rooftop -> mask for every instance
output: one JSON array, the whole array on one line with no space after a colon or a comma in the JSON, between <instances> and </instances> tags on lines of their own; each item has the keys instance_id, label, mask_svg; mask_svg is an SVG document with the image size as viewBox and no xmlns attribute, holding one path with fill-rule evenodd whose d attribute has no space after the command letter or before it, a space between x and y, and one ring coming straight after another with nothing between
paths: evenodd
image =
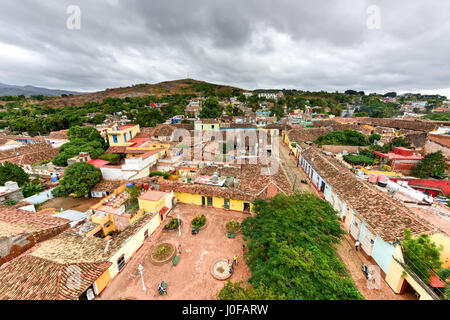
<instances>
[{"instance_id":1,"label":"rooftop","mask_svg":"<svg viewBox=\"0 0 450 320\"><path fill-rule=\"evenodd\" d=\"M159 191L149 190L138 198L138 199L143 200L153 201L157 201L159 200L168 194L169 193Z\"/></svg>"},{"instance_id":2,"label":"rooftop","mask_svg":"<svg viewBox=\"0 0 450 320\"><path fill-rule=\"evenodd\" d=\"M31 212L13 208L6 206L0 206L0 237L7 237L27 233L33 233L58 227L62 227L69 224L71 220L64 219L62 218L44 215L39 215Z\"/></svg>"},{"instance_id":3,"label":"rooftop","mask_svg":"<svg viewBox=\"0 0 450 320\"><path fill-rule=\"evenodd\" d=\"M378 190L367 182L359 178L351 171L334 158L326 155L316 148L310 147L302 153L303 157L310 163L319 174L341 198L359 215L364 219L384 241L392 241L396 239L403 239L403 233L404 229L408 228L412 230L413 234L428 232L434 229L430 225L418 217L400 202L394 199L389 195Z\"/></svg>"}]
</instances>

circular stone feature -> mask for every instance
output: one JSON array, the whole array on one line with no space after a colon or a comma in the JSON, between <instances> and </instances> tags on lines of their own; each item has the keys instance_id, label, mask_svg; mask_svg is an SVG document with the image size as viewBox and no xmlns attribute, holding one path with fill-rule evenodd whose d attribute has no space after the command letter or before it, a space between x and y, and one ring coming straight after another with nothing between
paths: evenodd
<instances>
[{"instance_id":1,"label":"circular stone feature","mask_svg":"<svg viewBox=\"0 0 450 320\"><path fill-rule=\"evenodd\" d=\"M173 244L167 243L163 243L154 247L154 248L151 254L151 260L152 264L157 265L162 265L170 261L175 257L176 251L175 247Z\"/></svg>"},{"instance_id":2,"label":"circular stone feature","mask_svg":"<svg viewBox=\"0 0 450 320\"><path fill-rule=\"evenodd\" d=\"M229 267L228 260L223 258L215 262L212 268L211 272L213 277L218 280L226 280L231 277L232 274L229 271Z\"/></svg>"}]
</instances>

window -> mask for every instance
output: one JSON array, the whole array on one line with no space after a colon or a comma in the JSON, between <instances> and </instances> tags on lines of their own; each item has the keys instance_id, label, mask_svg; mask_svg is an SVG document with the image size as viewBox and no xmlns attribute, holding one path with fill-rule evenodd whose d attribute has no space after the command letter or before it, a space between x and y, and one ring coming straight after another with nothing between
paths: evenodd
<instances>
[{"instance_id":1,"label":"window","mask_svg":"<svg viewBox=\"0 0 450 320\"><path fill-rule=\"evenodd\" d=\"M207 206L213 206L213 198L212 197L208 197L207 200Z\"/></svg>"},{"instance_id":2,"label":"window","mask_svg":"<svg viewBox=\"0 0 450 320\"><path fill-rule=\"evenodd\" d=\"M118 143L118 140L117 135L113 135L113 141L114 143Z\"/></svg>"},{"instance_id":3,"label":"window","mask_svg":"<svg viewBox=\"0 0 450 320\"><path fill-rule=\"evenodd\" d=\"M224 199L224 208L226 209L230 209L230 200L228 199Z\"/></svg>"},{"instance_id":4,"label":"window","mask_svg":"<svg viewBox=\"0 0 450 320\"><path fill-rule=\"evenodd\" d=\"M130 141L132 138L132 132L130 130Z\"/></svg>"},{"instance_id":5,"label":"window","mask_svg":"<svg viewBox=\"0 0 450 320\"><path fill-rule=\"evenodd\" d=\"M251 203L244 202L243 207L243 211L246 212L250 212L251 205L249 204Z\"/></svg>"},{"instance_id":6,"label":"window","mask_svg":"<svg viewBox=\"0 0 450 320\"><path fill-rule=\"evenodd\" d=\"M123 255L117 260L118 269L119 273L125 266L125 256Z\"/></svg>"},{"instance_id":7,"label":"window","mask_svg":"<svg viewBox=\"0 0 450 320\"><path fill-rule=\"evenodd\" d=\"M127 137L125 133L124 136L124 141L127 142Z\"/></svg>"}]
</instances>

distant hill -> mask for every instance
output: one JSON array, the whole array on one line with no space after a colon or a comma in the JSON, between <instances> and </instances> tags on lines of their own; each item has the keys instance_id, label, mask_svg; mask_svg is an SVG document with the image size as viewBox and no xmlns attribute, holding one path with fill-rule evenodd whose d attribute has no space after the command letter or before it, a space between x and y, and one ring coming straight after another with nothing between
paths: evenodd
<instances>
[{"instance_id":1,"label":"distant hill","mask_svg":"<svg viewBox=\"0 0 450 320\"><path fill-rule=\"evenodd\" d=\"M26 85L28 86L20 86L4 84L0 83L0 96L14 96L23 95L27 97L34 95L42 95L51 97L55 97L60 96L63 94L73 94L75 95L80 93L76 92L54 89L52 89L37 87Z\"/></svg>"},{"instance_id":2,"label":"distant hill","mask_svg":"<svg viewBox=\"0 0 450 320\"><path fill-rule=\"evenodd\" d=\"M39 102L39 104L56 107L71 106L81 106L87 102L100 102L107 98L143 97L149 95L160 96L169 95L177 93L182 94L196 94L200 95L206 92L231 92L234 90L244 91L241 89L224 85L213 84L206 82L190 79L180 79L182 80L169 81L153 84L140 84L127 87L108 89L103 91L85 94L79 94L75 96L53 98L51 99Z\"/></svg>"}]
</instances>

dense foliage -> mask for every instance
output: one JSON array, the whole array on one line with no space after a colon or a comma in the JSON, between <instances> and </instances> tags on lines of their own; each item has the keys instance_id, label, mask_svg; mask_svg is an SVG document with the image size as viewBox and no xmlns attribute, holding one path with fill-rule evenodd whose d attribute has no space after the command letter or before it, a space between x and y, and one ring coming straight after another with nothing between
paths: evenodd
<instances>
[{"instance_id":1,"label":"dense foliage","mask_svg":"<svg viewBox=\"0 0 450 320\"><path fill-rule=\"evenodd\" d=\"M293 197L280 194L268 201L258 199L254 201L256 215L247 218L241 225L241 229L247 244L246 261L252 273L249 283L253 285L256 290L261 290L263 294L256 294L256 298L306 300L363 299L355 287L344 266L337 256L335 244L339 243L344 232L341 227L334 209L326 202L309 193L296 193ZM246 291L228 283L218 297L231 299L248 296Z\"/></svg>"},{"instance_id":2,"label":"dense foliage","mask_svg":"<svg viewBox=\"0 0 450 320\"><path fill-rule=\"evenodd\" d=\"M58 151L58 155L52 160L53 164L60 166L67 166L67 160L73 157L78 156L80 152L89 152L91 158L96 159L103 155L108 146L108 145L95 128L91 127L82 127L76 126L68 130L69 142L61 146Z\"/></svg>"},{"instance_id":3,"label":"dense foliage","mask_svg":"<svg viewBox=\"0 0 450 320\"><path fill-rule=\"evenodd\" d=\"M365 146L369 145L369 141L367 137L363 134L357 131L349 130L343 131L334 131L329 133L325 135L320 136L315 142L316 144L323 145L330 145L351 146Z\"/></svg>"},{"instance_id":4,"label":"dense foliage","mask_svg":"<svg viewBox=\"0 0 450 320\"><path fill-rule=\"evenodd\" d=\"M369 165L374 165L374 158L369 157L362 155L357 155L349 154L351 155L346 155L344 156L344 160L349 163L355 165L360 165L364 166Z\"/></svg>"},{"instance_id":5,"label":"dense foliage","mask_svg":"<svg viewBox=\"0 0 450 320\"><path fill-rule=\"evenodd\" d=\"M214 119L218 118L222 115L223 109L223 108L219 103L217 98L215 97L211 97L202 102L202 109L199 115L200 119Z\"/></svg>"},{"instance_id":6,"label":"dense foliage","mask_svg":"<svg viewBox=\"0 0 450 320\"><path fill-rule=\"evenodd\" d=\"M430 238L428 234L421 234L418 238L413 238L412 235L411 230L405 228L404 235L404 239L402 242L402 247L406 264L419 278L427 284L430 284L430 278L435 272L441 268L442 264L440 257L440 252L443 247L437 247L435 243Z\"/></svg>"},{"instance_id":7,"label":"dense foliage","mask_svg":"<svg viewBox=\"0 0 450 320\"><path fill-rule=\"evenodd\" d=\"M413 170L413 176L420 178L431 178L442 179L445 177L445 173L447 166L444 155L443 155L442 151L438 151L438 152L427 154L422 161L415 166Z\"/></svg>"},{"instance_id":8,"label":"dense foliage","mask_svg":"<svg viewBox=\"0 0 450 320\"><path fill-rule=\"evenodd\" d=\"M27 198L39 193L43 190L43 186L40 183L39 179L35 179L35 180L25 183L22 187L22 192L25 198Z\"/></svg>"},{"instance_id":9,"label":"dense foliage","mask_svg":"<svg viewBox=\"0 0 450 320\"><path fill-rule=\"evenodd\" d=\"M9 181L17 182L20 187L24 185L25 183L29 182L29 177L23 169L19 166L15 164L13 164L9 162L5 162L2 164L0 164L0 186L6 185L4 184Z\"/></svg>"},{"instance_id":10,"label":"dense foliage","mask_svg":"<svg viewBox=\"0 0 450 320\"><path fill-rule=\"evenodd\" d=\"M197 216L192 220L191 225L196 228L200 228L204 226L206 223L206 216L204 215L200 215L202 216Z\"/></svg>"},{"instance_id":11,"label":"dense foliage","mask_svg":"<svg viewBox=\"0 0 450 320\"><path fill-rule=\"evenodd\" d=\"M97 184L100 180L101 172L97 169L91 164L84 162L79 162L71 165L66 169L63 177L60 181L58 186L53 191L53 195L59 197L66 197L73 193L75 197L82 197L88 194L91 188Z\"/></svg>"}]
</instances>

